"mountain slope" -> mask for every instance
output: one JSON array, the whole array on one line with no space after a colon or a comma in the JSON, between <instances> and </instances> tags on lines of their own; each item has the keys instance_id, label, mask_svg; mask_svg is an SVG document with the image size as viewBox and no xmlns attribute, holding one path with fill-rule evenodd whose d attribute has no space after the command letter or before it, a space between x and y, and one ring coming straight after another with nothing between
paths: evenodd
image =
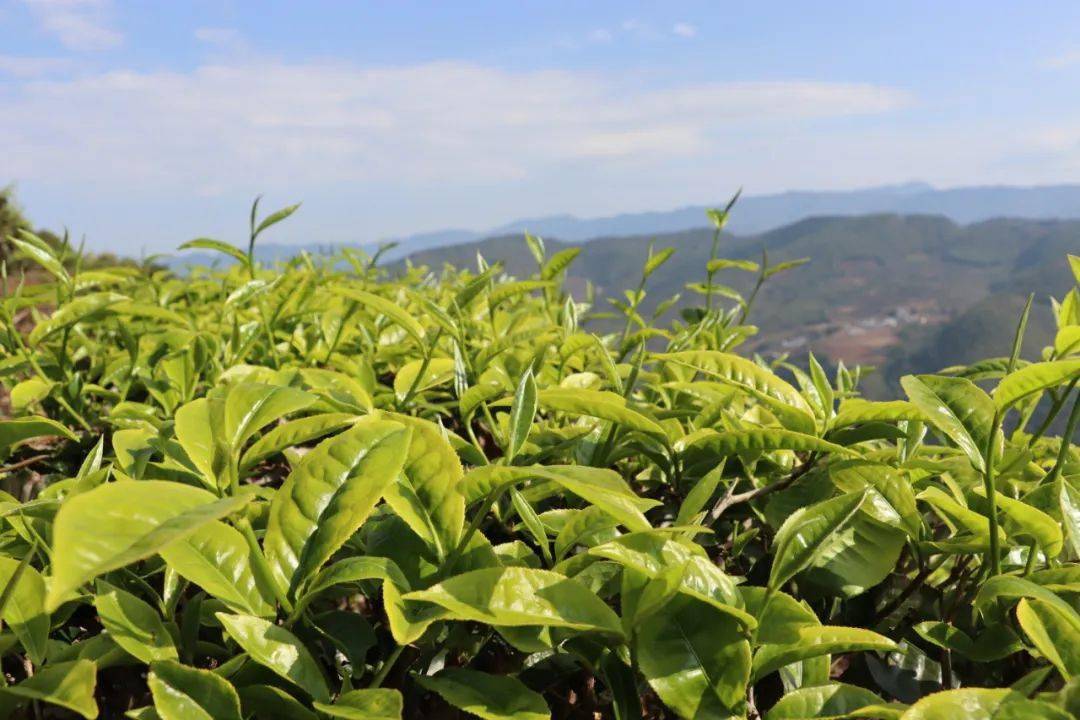
<instances>
[{"instance_id":1,"label":"mountain slope","mask_svg":"<svg viewBox=\"0 0 1080 720\"><path fill-rule=\"evenodd\" d=\"M1032 219L1080 219L1080 185L1024 187L1003 186L938 189L924 183L905 184L847 191L796 191L770 195L745 195L740 200L729 227L732 232L749 235L768 232L814 216L850 216L887 213L940 215L958 223L970 223L1004 217ZM383 256L389 262L417 252L495 237L526 232L579 243L599 238L652 234L669 234L702 226L707 206L692 206L672 210L621 214L608 217L578 218L571 215L546 216L519 220L484 231L451 229L407 235L392 239L399 244ZM315 254L325 251L326 245L264 244L256 249L257 255L265 262L287 259L304 251ZM187 252L165 259L166 263L175 268L221 261L220 255ZM359 236L353 245L372 251L381 244ZM720 197L715 204L723 206L727 199Z\"/></svg>"},{"instance_id":2,"label":"mountain slope","mask_svg":"<svg viewBox=\"0 0 1080 720\"><path fill-rule=\"evenodd\" d=\"M1064 254L1080 250L1080 221L995 220L962 225L941 216L878 214L852 217L815 217L757 235L723 236L721 254L728 257L758 259L763 248L773 263L808 256L810 264L769 281L757 302L750 319L764 329L751 346L765 352L789 352L797 356L809 350L827 358L877 365L882 370L868 388L877 395L911 367L934 368L995 354L1006 355L1024 294L1035 291L1038 299L1029 333L1029 357L1050 340L1049 296L1062 296L1072 283ZM702 280L711 242L711 230L699 229L667 234L600 238L582 245L582 253L568 271L569 286L580 300L588 282L606 299L636 286L649 245L675 248L675 255L648 280L646 310L679 292L683 295L677 307L700 301L684 285ZM407 262L437 268L445 262L460 266L475 266L477 252L489 261L501 260L510 275L525 276L536 268L519 234L411 254ZM753 279L748 274L732 272L718 280L747 292ZM547 239L549 254L572 244ZM965 332L977 332L978 341L959 332L961 322Z\"/></svg>"},{"instance_id":3,"label":"mountain slope","mask_svg":"<svg viewBox=\"0 0 1080 720\"><path fill-rule=\"evenodd\" d=\"M750 234L766 232L811 216L885 213L941 215L959 223L969 223L1003 217L1038 219L1080 219L1080 184L1030 187L988 186L939 189L924 183L904 184L846 191L795 191L769 195L743 196L729 224L732 232ZM629 213L597 218L580 218L570 215L557 215L518 220L483 232L457 230L402 237L398 255L456 242L524 232L579 242L601 237L673 232L700 226L707 206L691 206L667 211ZM717 198L715 205L723 205L727 198Z\"/></svg>"}]
</instances>

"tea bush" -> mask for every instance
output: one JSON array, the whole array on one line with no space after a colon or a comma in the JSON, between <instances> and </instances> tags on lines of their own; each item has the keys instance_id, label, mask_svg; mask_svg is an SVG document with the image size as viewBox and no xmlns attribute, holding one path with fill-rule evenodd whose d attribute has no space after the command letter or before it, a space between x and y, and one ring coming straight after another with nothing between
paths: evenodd
<instances>
[{"instance_id":1,"label":"tea bush","mask_svg":"<svg viewBox=\"0 0 1080 720\"><path fill-rule=\"evenodd\" d=\"M547 255L541 240L527 238L538 269L529 278L511 279L479 258L477 270L409 268L396 278L358 251L259 268L252 253L258 236L296 208L259 219L253 208L247 250L204 238L184 246L221 251L233 264L180 276L146 267L82 268L25 230L11 240L11 251L38 264L49 282L4 285L1 379L10 392L11 417L0 422L4 488L0 501L1 709L12 717L253 718L660 718L1080 718L1080 454L1049 427L1073 438L1080 415L1080 290L1053 304L1060 331L1040 359L1006 356L902 380L907 399L873 403L859 398L860 369L739 356L755 298L771 277L798 265L722 259L717 241L702 280L686 287L702 301L673 322L638 312L650 277L671 251L649 253L638 288L604 309L571 297L561 281L577 250ZM721 283L730 273L751 273L758 281L746 299ZM601 317L619 324L610 334L588 332ZM710 214L719 238L727 210Z\"/></svg>"}]
</instances>

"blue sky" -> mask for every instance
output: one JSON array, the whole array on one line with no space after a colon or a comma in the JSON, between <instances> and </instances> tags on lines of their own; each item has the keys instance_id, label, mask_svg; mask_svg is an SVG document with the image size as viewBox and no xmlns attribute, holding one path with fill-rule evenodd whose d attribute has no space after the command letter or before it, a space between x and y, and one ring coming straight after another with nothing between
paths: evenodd
<instances>
[{"instance_id":1,"label":"blue sky","mask_svg":"<svg viewBox=\"0 0 1080 720\"><path fill-rule=\"evenodd\" d=\"M21 203L37 223L84 234L90 247L131 253L164 251L197 234L239 239L251 197L266 192L268 205L304 200L304 209L272 238L279 242L360 242L445 227L485 228L521 217L567 212L588 216L718 202L742 184L751 195L793 189L838 189L919 179L942 185L1070 183L1080 176L1080 2L667 2L123 2L119 0L0 0L0 184L16 182Z\"/></svg>"}]
</instances>

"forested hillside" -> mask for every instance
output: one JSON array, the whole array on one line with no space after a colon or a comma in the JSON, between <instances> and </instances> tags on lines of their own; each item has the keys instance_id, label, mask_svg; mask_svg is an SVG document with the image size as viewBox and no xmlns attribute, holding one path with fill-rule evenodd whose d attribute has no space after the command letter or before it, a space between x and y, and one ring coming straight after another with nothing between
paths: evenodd
<instances>
[{"instance_id":1,"label":"forested hillside","mask_svg":"<svg viewBox=\"0 0 1080 720\"><path fill-rule=\"evenodd\" d=\"M814 217L760 235L721 236L722 252L733 258L759 259L763 249L774 263L806 257L811 261L796 272L776 277L756 301L751 321L763 330L750 344L757 351L801 356L811 349L817 356L874 365L881 371L868 379L866 389L873 397L895 394L898 377L917 368L937 368L1007 353L1015 323L1029 290L1037 293L1024 350L1031 352L1049 343L1054 327L1048 298L1068 291L1072 278L1059 258L1080 248L1080 221L998 219L963 226L940 216L879 214L854 217ZM671 234L600 238L581 245L582 254L569 270L568 286L582 299L591 285L599 299L597 307L637 286L638 268L650 249L675 248L675 255L651 277L646 288L645 311L679 292L682 300L668 312L675 312L699 299L684 286L700 277L710 251L713 230L704 228ZM478 253L489 262L500 261L509 275L521 277L536 269L520 235L510 235L415 253L406 262L438 269L444 262L460 267L475 264ZM753 287L753 275L732 270L717 280L745 293ZM544 238L550 251L578 244Z\"/></svg>"}]
</instances>

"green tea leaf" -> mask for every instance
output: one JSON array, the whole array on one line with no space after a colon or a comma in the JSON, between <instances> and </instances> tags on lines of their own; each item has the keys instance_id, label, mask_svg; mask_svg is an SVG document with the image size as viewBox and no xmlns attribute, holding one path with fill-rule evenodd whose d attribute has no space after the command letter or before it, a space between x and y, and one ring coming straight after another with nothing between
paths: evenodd
<instances>
[{"instance_id":1,"label":"green tea leaf","mask_svg":"<svg viewBox=\"0 0 1080 720\"><path fill-rule=\"evenodd\" d=\"M845 494L798 510L787 519L777 532L774 545L774 558L768 584L771 589L778 588L811 564L827 540L850 520L866 498L866 491Z\"/></svg>"},{"instance_id":2,"label":"green tea leaf","mask_svg":"<svg viewBox=\"0 0 1080 720\"><path fill-rule=\"evenodd\" d=\"M374 579L387 581L401 588L409 588L409 582L395 563L388 558L365 556L358 556L343 559L324 568L310 583L304 595L299 601L297 607L301 609L321 592L338 585Z\"/></svg>"},{"instance_id":3,"label":"green tea leaf","mask_svg":"<svg viewBox=\"0 0 1080 720\"><path fill-rule=\"evenodd\" d=\"M89 720L93 720L98 717L99 710L94 696L96 685L97 668L94 662L87 660L76 661L53 664L41 669L32 676L15 685L0 688L0 694L20 700L39 701L67 709Z\"/></svg>"},{"instance_id":4,"label":"green tea leaf","mask_svg":"<svg viewBox=\"0 0 1080 720\"><path fill-rule=\"evenodd\" d=\"M985 471L983 452L988 446L995 414L994 401L973 383L965 379L923 375L925 376L906 376L901 379L901 384L911 400L923 413L931 424L948 437L963 451L976 469L980 471Z\"/></svg>"},{"instance_id":5,"label":"green tea leaf","mask_svg":"<svg viewBox=\"0 0 1080 720\"><path fill-rule=\"evenodd\" d=\"M299 639L289 631L266 620L252 616L217 613L216 616L228 634L252 659L303 690L318 702L328 702L330 695L325 678L315 659Z\"/></svg>"},{"instance_id":6,"label":"green tea leaf","mask_svg":"<svg viewBox=\"0 0 1080 720\"><path fill-rule=\"evenodd\" d=\"M435 675L419 679L422 686L438 694L449 704L472 715L489 720L549 720L551 713L542 696L531 690L514 677L493 675L464 668L446 668Z\"/></svg>"},{"instance_id":7,"label":"green tea leaf","mask_svg":"<svg viewBox=\"0 0 1080 720\"><path fill-rule=\"evenodd\" d=\"M628 430L634 430L655 436L665 437L663 429L654 421L629 407L623 397L614 393L602 391L578 389L548 388L538 392L538 404L545 409L586 416L606 420L621 426Z\"/></svg>"},{"instance_id":8,"label":"green tea leaf","mask_svg":"<svg viewBox=\"0 0 1080 720\"><path fill-rule=\"evenodd\" d=\"M7 599L3 606L0 616L16 635L27 654L36 665L42 664L46 656L49 632L51 628L49 615L45 610L46 584L40 573L27 563L29 556L22 562L6 557L0 557L0 587ZM16 583L9 590L9 584Z\"/></svg>"},{"instance_id":9,"label":"green tea leaf","mask_svg":"<svg viewBox=\"0 0 1080 720\"><path fill-rule=\"evenodd\" d=\"M398 400L403 400L410 390L415 388L415 392L420 392L449 382L453 379L454 371L454 361L450 358L432 358L428 361L414 360L404 365L398 372L394 380L394 390Z\"/></svg>"},{"instance_id":10,"label":"green tea leaf","mask_svg":"<svg viewBox=\"0 0 1080 720\"><path fill-rule=\"evenodd\" d=\"M247 266L248 262L247 256L239 249L233 246L223 242L209 238L199 238L186 242L179 246L179 250L194 249L211 250L222 253L238 261L242 265Z\"/></svg>"},{"instance_id":11,"label":"green tea leaf","mask_svg":"<svg viewBox=\"0 0 1080 720\"><path fill-rule=\"evenodd\" d=\"M731 618L709 605L685 596L678 596L660 612L653 613L639 625L634 638L634 645L640 669L646 680L664 703L678 715L685 718L718 718L731 716L743 702L750 675L751 663L750 645L742 635L740 625Z\"/></svg>"},{"instance_id":12,"label":"green tea leaf","mask_svg":"<svg viewBox=\"0 0 1080 720\"><path fill-rule=\"evenodd\" d=\"M1005 376L993 391L993 400L998 410L1005 410L1026 397L1071 381L1080 376L1080 359L1072 359L1033 363L1021 368Z\"/></svg>"},{"instance_id":13,"label":"green tea leaf","mask_svg":"<svg viewBox=\"0 0 1080 720\"><path fill-rule=\"evenodd\" d=\"M605 603L578 581L554 572L529 568L511 567L476 570L458 575L422 591L414 591L403 596L406 601L423 601L435 604L449 611L448 618L510 627L535 625L566 628L583 631L596 631L622 636L622 629L618 618Z\"/></svg>"},{"instance_id":14,"label":"green tea leaf","mask_svg":"<svg viewBox=\"0 0 1080 720\"><path fill-rule=\"evenodd\" d=\"M862 628L834 626L805 626L797 630L798 639L794 643L784 644L771 644L763 647L755 654L753 662L753 677L755 681L792 663L824 655L872 650L887 651L896 649L896 643L886 637Z\"/></svg>"},{"instance_id":15,"label":"green tea leaf","mask_svg":"<svg viewBox=\"0 0 1080 720\"><path fill-rule=\"evenodd\" d=\"M386 487L384 494L387 503L433 550L440 561L458 544L464 530L465 500L458 488L463 476L462 464L441 427L427 420L396 414L388 417L409 429L411 433L404 465L396 480Z\"/></svg>"},{"instance_id":16,"label":"green tea leaf","mask_svg":"<svg viewBox=\"0 0 1080 720\"><path fill-rule=\"evenodd\" d=\"M722 431L724 432L710 431L694 439L689 446L708 450L720 457L728 457L742 453L750 453L780 450L832 453L849 456L858 456L858 451L822 440L814 436L781 429L771 428Z\"/></svg>"},{"instance_id":17,"label":"green tea leaf","mask_svg":"<svg viewBox=\"0 0 1080 720\"><path fill-rule=\"evenodd\" d=\"M403 709L403 699L400 692L392 689L377 688L350 691L341 694L335 703L317 702L313 704L316 709L329 717L350 720L401 720Z\"/></svg>"},{"instance_id":18,"label":"green tea leaf","mask_svg":"<svg viewBox=\"0 0 1080 720\"><path fill-rule=\"evenodd\" d=\"M422 345L425 334L423 327L407 312L394 302L375 294L345 286L335 286L334 292L359 303L363 306L371 309L380 314L384 315L402 328L418 345Z\"/></svg>"},{"instance_id":19,"label":"green tea leaf","mask_svg":"<svg viewBox=\"0 0 1080 720\"><path fill-rule=\"evenodd\" d=\"M521 377L513 399L509 424L510 433L506 456L508 463L512 462L528 437L538 405L537 390L531 367Z\"/></svg>"},{"instance_id":20,"label":"green tea leaf","mask_svg":"<svg viewBox=\"0 0 1080 720\"><path fill-rule=\"evenodd\" d=\"M246 716L275 718L275 720L318 720L318 716L295 698L280 688L269 685L248 685L238 689L243 710Z\"/></svg>"},{"instance_id":21,"label":"green tea leaf","mask_svg":"<svg viewBox=\"0 0 1080 720\"><path fill-rule=\"evenodd\" d=\"M661 361L671 361L701 370L712 376L739 386L743 386L762 393L805 413L812 417L812 409L797 389L773 373L750 360L728 353L709 351L685 351L684 352L657 354L652 357Z\"/></svg>"},{"instance_id":22,"label":"green tea leaf","mask_svg":"<svg viewBox=\"0 0 1080 720\"><path fill-rule=\"evenodd\" d=\"M921 421L927 419L922 410L914 403L900 400L879 402L868 401L860 398L854 398L842 402L838 412L832 423L832 428L840 428L862 423L879 422Z\"/></svg>"},{"instance_id":23,"label":"green tea leaf","mask_svg":"<svg viewBox=\"0 0 1080 720\"><path fill-rule=\"evenodd\" d=\"M265 230L289 217L300 208L301 203L297 203L278 210L272 213L263 219L255 229L253 235L257 237Z\"/></svg>"},{"instance_id":24,"label":"green tea leaf","mask_svg":"<svg viewBox=\"0 0 1080 720\"><path fill-rule=\"evenodd\" d=\"M1011 700L1023 700L1022 696L1008 689L974 688L965 688L935 693L922 698L903 713L900 720L954 720L961 717L967 720L991 720L998 717L997 712L1005 704Z\"/></svg>"},{"instance_id":25,"label":"green tea leaf","mask_svg":"<svg viewBox=\"0 0 1080 720\"><path fill-rule=\"evenodd\" d=\"M872 692L861 687L842 683L831 683L827 685L799 688L785 694L764 716L764 720L808 720L812 718L859 717L858 710L867 706L884 704L884 700Z\"/></svg>"},{"instance_id":26,"label":"green tea leaf","mask_svg":"<svg viewBox=\"0 0 1080 720\"><path fill-rule=\"evenodd\" d=\"M1066 681L1080 673L1080 631L1074 623L1075 618L1067 615L1054 605L1035 598L1021 598L1016 609L1016 618L1027 637L1043 656L1057 668Z\"/></svg>"},{"instance_id":27,"label":"green tea leaf","mask_svg":"<svg viewBox=\"0 0 1080 720\"><path fill-rule=\"evenodd\" d=\"M163 660L151 664L148 683L154 702L154 708L162 720L242 720L239 697L229 682L212 672L182 665L174 661Z\"/></svg>"},{"instance_id":28,"label":"green tea leaf","mask_svg":"<svg viewBox=\"0 0 1080 720\"><path fill-rule=\"evenodd\" d=\"M256 582L251 555L252 550L239 531L221 522L212 522L201 527L189 536L174 542L161 549L160 554L167 564L183 577L196 584L237 612L265 617L274 615L273 599L264 597Z\"/></svg>"},{"instance_id":29,"label":"green tea leaf","mask_svg":"<svg viewBox=\"0 0 1080 720\"><path fill-rule=\"evenodd\" d=\"M248 448L241 458L240 466L244 469L250 468L262 461L288 448L295 447L346 428L357 420L358 416L347 413L323 413L293 420L277 426L266 432Z\"/></svg>"},{"instance_id":30,"label":"green tea leaf","mask_svg":"<svg viewBox=\"0 0 1080 720\"><path fill-rule=\"evenodd\" d=\"M219 500L204 490L168 481L141 481L137 482L108 483L65 500L56 516L53 529L53 557L52 576L45 605L50 613L82 584L105 572L122 567L155 554L168 545L193 533L202 526L238 511L252 499L249 494Z\"/></svg>"},{"instance_id":31,"label":"green tea leaf","mask_svg":"<svg viewBox=\"0 0 1080 720\"><path fill-rule=\"evenodd\" d=\"M174 642L157 611L141 599L100 579L97 583L94 604L102 624L116 643L126 651L143 662L148 663L158 660L175 660L179 656Z\"/></svg>"},{"instance_id":32,"label":"green tea leaf","mask_svg":"<svg viewBox=\"0 0 1080 720\"><path fill-rule=\"evenodd\" d=\"M360 527L388 487L402 471L408 450L411 431L401 424L370 415L360 420L350 429L321 443L303 458L274 496L264 543L267 558L281 588L288 588L291 594L323 565L338 548Z\"/></svg>"},{"instance_id":33,"label":"green tea leaf","mask_svg":"<svg viewBox=\"0 0 1080 720\"><path fill-rule=\"evenodd\" d=\"M977 638L973 639L966 633L959 629L941 621L926 621L913 626L917 633L926 640L938 646L958 653L963 656L978 662L990 662L1002 659L1020 650L1021 645L1015 633L1005 625L990 625L983 629Z\"/></svg>"},{"instance_id":34,"label":"green tea leaf","mask_svg":"<svg viewBox=\"0 0 1080 720\"><path fill-rule=\"evenodd\" d=\"M8 449L27 440L44 436L58 436L73 440L77 439L76 435L66 427L55 421L43 417L31 416L7 420L0 420L0 449Z\"/></svg>"},{"instance_id":35,"label":"green tea leaf","mask_svg":"<svg viewBox=\"0 0 1080 720\"><path fill-rule=\"evenodd\" d=\"M462 480L462 492L469 502L477 500L500 488L536 479L553 482L571 493L600 508L631 530L646 530L652 528L642 511L655 506L657 502L637 497L618 474L609 470L582 466L539 466L517 467L488 465L473 470Z\"/></svg>"}]
</instances>

